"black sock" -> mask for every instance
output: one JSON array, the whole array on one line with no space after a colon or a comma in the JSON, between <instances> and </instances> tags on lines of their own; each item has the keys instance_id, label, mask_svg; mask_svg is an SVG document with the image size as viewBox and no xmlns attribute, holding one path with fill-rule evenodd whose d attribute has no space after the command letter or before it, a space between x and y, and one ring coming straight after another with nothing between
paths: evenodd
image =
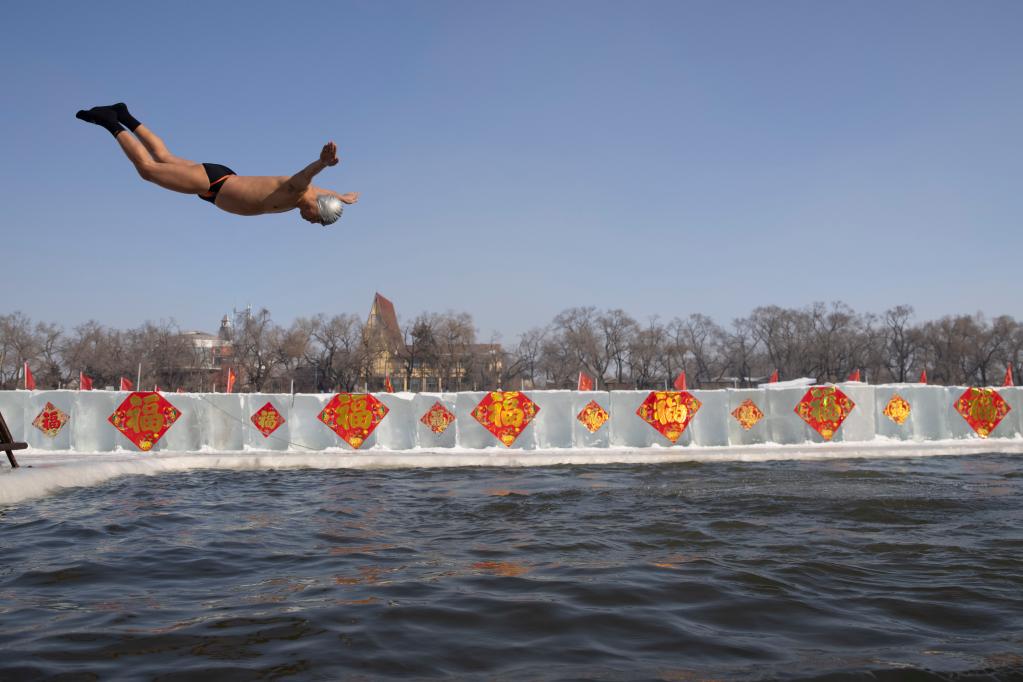
<instances>
[{"instance_id":1,"label":"black sock","mask_svg":"<svg viewBox=\"0 0 1023 682\"><path fill-rule=\"evenodd\" d=\"M140 125L140 122L131 115L128 110L126 104L122 102L110 106L116 113L118 121L130 131L134 132L136 128Z\"/></svg>"},{"instance_id":2,"label":"black sock","mask_svg":"<svg viewBox=\"0 0 1023 682\"><path fill-rule=\"evenodd\" d=\"M84 121L95 124L106 129L115 137L124 130L118 121L116 113L113 109L106 107L94 107L89 110L81 110L77 112L76 117Z\"/></svg>"}]
</instances>

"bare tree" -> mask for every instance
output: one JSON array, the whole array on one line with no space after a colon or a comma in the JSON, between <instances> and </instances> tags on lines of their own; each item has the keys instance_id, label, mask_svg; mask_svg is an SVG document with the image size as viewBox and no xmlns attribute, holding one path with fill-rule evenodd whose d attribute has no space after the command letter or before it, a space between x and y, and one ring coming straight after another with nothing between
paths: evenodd
<instances>
[{"instance_id":1,"label":"bare tree","mask_svg":"<svg viewBox=\"0 0 1023 682\"><path fill-rule=\"evenodd\" d=\"M234 330L234 357L245 381L245 385L252 391L261 393L279 362L279 356L274 350L279 347L280 329L273 321L269 311L264 308L253 314L247 310L236 315Z\"/></svg>"},{"instance_id":2,"label":"bare tree","mask_svg":"<svg viewBox=\"0 0 1023 682\"><path fill-rule=\"evenodd\" d=\"M569 338L562 329L553 329L545 337L542 343L542 347L540 364L543 370L547 386L555 388L572 388L579 371L584 370L591 375L595 372L583 364L576 349L571 344Z\"/></svg>"},{"instance_id":3,"label":"bare tree","mask_svg":"<svg viewBox=\"0 0 1023 682\"><path fill-rule=\"evenodd\" d=\"M436 354L434 362L439 383L438 390L451 389L461 390L463 377L467 373L471 360L471 352L476 339L476 330L471 316L467 313L456 313L449 311L442 315L435 316L433 320L434 336Z\"/></svg>"},{"instance_id":4,"label":"bare tree","mask_svg":"<svg viewBox=\"0 0 1023 682\"><path fill-rule=\"evenodd\" d=\"M541 374L542 349L548 333L547 328L539 328L535 327L520 335L518 344L514 353L509 355L509 364L505 375L511 378L521 377L529 380L531 387L539 387L538 380Z\"/></svg>"},{"instance_id":5,"label":"bare tree","mask_svg":"<svg viewBox=\"0 0 1023 682\"><path fill-rule=\"evenodd\" d=\"M625 373L628 363L628 354L631 342L636 332L638 326L635 320L620 309L614 309L598 315L596 320L603 346L602 357L606 358L609 365L614 365L614 377L617 384L622 385L626 379Z\"/></svg>"},{"instance_id":6,"label":"bare tree","mask_svg":"<svg viewBox=\"0 0 1023 682\"><path fill-rule=\"evenodd\" d=\"M580 307L568 309L558 314L554 319L551 326L556 336L560 338L562 350L567 350L569 356L574 356L575 363L565 358L573 366L563 367L559 373L567 372L567 376L574 376L581 368L594 376L598 385L604 381L610 359L598 329L597 313L594 307Z\"/></svg>"},{"instance_id":7,"label":"bare tree","mask_svg":"<svg viewBox=\"0 0 1023 682\"><path fill-rule=\"evenodd\" d=\"M39 322L36 326L36 336L38 344L38 353L35 360L38 364L34 369L37 385L57 388L61 385L63 378L60 351L64 338L64 333L56 324Z\"/></svg>"},{"instance_id":8,"label":"bare tree","mask_svg":"<svg viewBox=\"0 0 1023 682\"><path fill-rule=\"evenodd\" d=\"M666 344L667 338L664 326L659 323L657 316L652 316L645 327L638 329L631 339L628 355L631 379L636 388L655 388L658 384L658 373L661 367L661 359L666 351Z\"/></svg>"},{"instance_id":9,"label":"bare tree","mask_svg":"<svg viewBox=\"0 0 1023 682\"><path fill-rule=\"evenodd\" d=\"M918 331L910 327L909 323L915 313L911 305L899 305L885 311L883 318L884 333L883 338L883 351L882 355L885 368L892 380L900 383L907 381L911 370L917 362L921 339Z\"/></svg>"},{"instance_id":10,"label":"bare tree","mask_svg":"<svg viewBox=\"0 0 1023 682\"><path fill-rule=\"evenodd\" d=\"M721 341L721 348L720 352L723 370L736 377L739 387L751 386L755 366L759 363L761 367L761 372L766 374L766 369L757 354L758 343L752 329L752 325L748 318L733 319L732 330L723 334Z\"/></svg>"},{"instance_id":11,"label":"bare tree","mask_svg":"<svg viewBox=\"0 0 1023 682\"><path fill-rule=\"evenodd\" d=\"M296 320L287 330L281 330L277 338L277 345L273 352L277 355L275 364L280 374L279 379L279 390L284 391L289 389L306 357L311 343L311 332L307 325L300 320Z\"/></svg>"},{"instance_id":12,"label":"bare tree","mask_svg":"<svg viewBox=\"0 0 1023 682\"><path fill-rule=\"evenodd\" d=\"M328 318L321 314L306 322L311 342L306 351L306 359L314 368L314 382L316 391L325 391L340 387L347 391L353 390L360 378L364 377L371 358L362 322L359 317L353 314L343 314Z\"/></svg>"},{"instance_id":13,"label":"bare tree","mask_svg":"<svg viewBox=\"0 0 1023 682\"><path fill-rule=\"evenodd\" d=\"M398 355L408 385L413 386L413 380L417 372L423 381L420 390L426 390L426 377L436 361L437 349L434 326L435 319L427 313L423 313L401 327L405 346L399 351Z\"/></svg>"},{"instance_id":14,"label":"bare tree","mask_svg":"<svg viewBox=\"0 0 1023 682\"><path fill-rule=\"evenodd\" d=\"M800 316L797 311L784 309L777 306L765 306L754 309L748 319L753 336L764 350L770 371L777 370L786 376L799 376L807 373L803 359L805 340L804 329L806 325L800 323Z\"/></svg>"},{"instance_id":15,"label":"bare tree","mask_svg":"<svg viewBox=\"0 0 1023 682\"><path fill-rule=\"evenodd\" d=\"M116 386L120 376L133 377L140 363L143 370L142 377L143 385L135 388L142 390L153 385L172 390L177 388L198 389L202 382L201 378L205 370L197 350L188 337L184 335L173 321L161 321L157 323L147 322L136 328L124 332L116 365L109 367L102 372L106 385Z\"/></svg>"},{"instance_id":16,"label":"bare tree","mask_svg":"<svg viewBox=\"0 0 1023 682\"><path fill-rule=\"evenodd\" d=\"M39 351L37 340L32 332L32 321L23 313L19 311L6 315L0 316L0 388L17 388L18 380L22 373L25 361L34 360Z\"/></svg>"},{"instance_id":17,"label":"bare tree","mask_svg":"<svg viewBox=\"0 0 1023 682\"><path fill-rule=\"evenodd\" d=\"M684 337L686 347L694 362L695 368L694 382L697 388L709 381L716 381L722 374L719 368L721 365L715 356L715 348L720 345L724 335L723 330L708 316L698 313L693 313L681 325L680 330Z\"/></svg>"}]
</instances>

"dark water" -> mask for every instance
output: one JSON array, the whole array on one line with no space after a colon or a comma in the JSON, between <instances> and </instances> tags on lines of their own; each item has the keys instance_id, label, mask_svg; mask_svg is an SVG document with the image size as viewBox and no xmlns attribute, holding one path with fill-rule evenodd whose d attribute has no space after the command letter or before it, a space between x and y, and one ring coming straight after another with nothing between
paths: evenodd
<instances>
[{"instance_id":1,"label":"dark water","mask_svg":"<svg viewBox=\"0 0 1023 682\"><path fill-rule=\"evenodd\" d=\"M1023 679L1023 459L991 456L860 461L737 463L489 469L203 471L154 477L129 477L2 510L0 523L0 680L64 677L60 679L317 679L412 678L664 680L806 678L835 679Z\"/></svg>"}]
</instances>

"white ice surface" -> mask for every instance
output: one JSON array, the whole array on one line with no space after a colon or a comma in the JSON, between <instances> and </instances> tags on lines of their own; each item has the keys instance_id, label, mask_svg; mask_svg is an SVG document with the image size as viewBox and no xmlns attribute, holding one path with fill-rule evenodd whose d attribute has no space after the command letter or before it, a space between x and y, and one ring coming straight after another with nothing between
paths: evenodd
<instances>
[{"instance_id":1,"label":"white ice surface","mask_svg":"<svg viewBox=\"0 0 1023 682\"><path fill-rule=\"evenodd\" d=\"M915 442L879 438L869 441L789 445L767 444L716 447L574 448L523 451L501 447L480 449L440 448L389 451L380 449L356 452L337 449L317 452L276 452L267 450L242 452L183 452L163 451L146 454L124 451L95 453L28 451L18 453L20 468L12 470L4 466L0 475L0 505L9 505L76 487L98 485L117 477L128 475L154 475L202 469L234 470L420 468L447 467L520 467L605 464L658 464L678 462L757 462L779 460L828 460L850 458L897 458L992 453L1023 454L1023 437L1008 439L1001 438Z\"/></svg>"}]
</instances>

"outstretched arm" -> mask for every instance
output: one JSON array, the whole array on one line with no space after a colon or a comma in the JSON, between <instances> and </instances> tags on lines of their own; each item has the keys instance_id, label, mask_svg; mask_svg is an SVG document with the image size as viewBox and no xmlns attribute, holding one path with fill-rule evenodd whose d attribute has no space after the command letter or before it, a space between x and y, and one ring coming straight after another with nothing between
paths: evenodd
<instances>
[{"instance_id":1,"label":"outstretched arm","mask_svg":"<svg viewBox=\"0 0 1023 682\"><path fill-rule=\"evenodd\" d=\"M332 141L326 144L321 151L320 158L307 166L306 168L290 177L287 183L288 187L296 192L304 192L310 184L314 176L327 167L337 165L339 162L337 155L337 145Z\"/></svg>"}]
</instances>

